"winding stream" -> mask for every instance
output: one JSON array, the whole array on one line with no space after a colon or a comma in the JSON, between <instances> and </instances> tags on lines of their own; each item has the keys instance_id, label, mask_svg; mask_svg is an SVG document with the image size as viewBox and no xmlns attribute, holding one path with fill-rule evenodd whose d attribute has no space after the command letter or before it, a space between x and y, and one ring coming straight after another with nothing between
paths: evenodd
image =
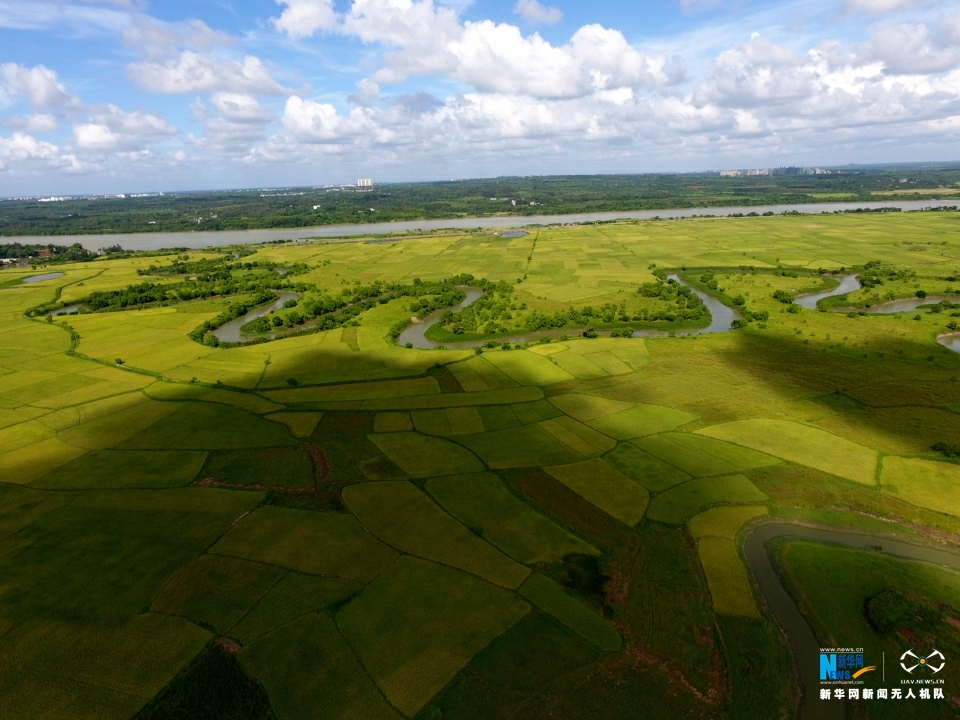
<instances>
[{"instance_id":1,"label":"winding stream","mask_svg":"<svg viewBox=\"0 0 960 720\"><path fill-rule=\"evenodd\" d=\"M841 532L784 523L761 524L749 532L744 539L744 551L747 563L757 582L760 591L778 623L785 632L797 665L804 690L798 717L802 720L842 720L846 717L845 701L821 701L817 692L819 681L819 642L797 605L782 584L773 565L767 546L774 539L786 537L817 541L877 552L900 558L932 563L960 571L960 554L932 547L923 546L879 536ZM860 640L856 638L837 638L839 644L857 646Z\"/></svg>"},{"instance_id":2,"label":"winding stream","mask_svg":"<svg viewBox=\"0 0 960 720\"><path fill-rule=\"evenodd\" d=\"M457 312L468 306L484 295L479 289L470 287L461 287L467 294L466 299L453 308L447 308L436 311L423 318L421 322L408 326L397 339L397 343L401 345L411 344L415 349L435 349L439 344L425 337L428 330L439 322L440 317L450 310ZM736 310L725 305L717 299L689 285L673 273L669 278L687 287L703 301L711 315L711 322L707 327L698 329L673 331L677 334L690 335L724 332L731 329L733 321L741 317ZM565 328L563 329L524 332L490 339L505 343L518 343L534 341L547 337L556 338L561 336L582 333L586 328ZM446 343L443 346L450 349L469 349L482 346L488 339ZM671 332L667 330L635 330L632 337L667 337ZM600 330L597 335L609 335L609 331Z\"/></svg>"},{"instance_id":3,"label":"winding stream","mask_svg":"<svg viewBox=\"0 0 960 720\"><path fill-rule=\"evenodd\" d=\"M795 303L805 308L813 310L817 309L817 302L822 299L855 291L860 289L862 285L855 274L841 275L839 286L830 290L820 292L801 296L795 299Z\"/></svg>"},{"instance_id":4,"label":"winding stream","mask_svg":"<svg viewBox=\"0 0 960 720\"><path fill-rule=\"evenodd\" d=\"M240 328L247 323L264 316L275 310L282 308L285 302L292 299L298 299L301 295L291 292L280 292L276 300L254 308L242 316L217 327L213 332L220 342L239 343L245 343L252 342L257 336L244 336L240 334ZM272 338L278 333L262 336Z\"/></svg>"}]
</instances>

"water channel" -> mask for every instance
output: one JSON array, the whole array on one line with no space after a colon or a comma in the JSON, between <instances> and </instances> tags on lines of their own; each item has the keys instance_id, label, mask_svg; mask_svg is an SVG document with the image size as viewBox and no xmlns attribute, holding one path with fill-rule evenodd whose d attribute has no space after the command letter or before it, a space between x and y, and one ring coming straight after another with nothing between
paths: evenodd
<instances>
[{"instance_id":1,"label":"water channel","mask_svg":"<svg viewBox=\"0 0 960 720\"><path fill-rule=\"evenodd\" d=\"M521 228L526 226L611 221L628 219L683 218L698 215L725 216L755 212L818 214L887 207L896 207L903 211L917 211L932 207L960 207L960 200L927 199L911 201L844 202L772 205L768 206L693 208L528 216L497 216L477 218L455 218L321 226L302 228L279 228L226 231L164 232L56 236L58 244L69 245L77 242L92 252L105 245L120 244L128 250L154 250L180 247L193 249L233 245L266 243L281 240L335 239L394 233L414 233L422 231L510 228ZM37 243L36 236L4 236L4 242Z\"/></svg>"},{"instance_id":2,"label":"water channel","mask_svg":"<svg viewBox=\"0 0 960 720\"><path fill-rule=\"evenodd\" d=\"M774 539L787 537L836 544L906 559L932 563L960 571L960 554L932 547L917 545L880 536L841 532L783 523L760 524L748 533L744 541L744 550L747 564L754 576L762 594L778 623L785 632L798 668L804 691L799 713L800 720L842 720L846 717L844 701L821 701L816 690L819 684L819 643L812 629L790 595L781 583L769 553L768 544ZM859 638L837 638L840 644L846 646L859 646Z\"/></svg>"},{"instance_id":3,"label":"water channel","mask_svg":"<svg viewBox=\"0 0 960 720\"><path fill-rule=\"evenodd\" d=\"M460 288L468 295L463 301L453 308L445 308L429 314L419 322L411 324L398 336L397 343L403 345L410 343L412 347L422 349L434 349L439 344L425 337L427 331L439 321L442 315L449 311L458 312L482 297L483 292L476 288L464 286ZM698 329L678 331L682 335L695 335L729 331L732 327L733 321L740 317L739 313L713 297L685 283L676 275L669 275L670 279L688 287L703 301L711 315L711 321L708 327ZM527 332L494 338L497 342L508 343L519 343L537 341L543 338L557 338L564 335L582 334L586 328L564 329ZM482 346L487 340L474 340L472 341L444 343L444 347L451 349L468 349ZM632 337L668 337L671 331L647 330L635 330ZM610 331L598 331L598 335L608 335Z\"/></svg>"},{"instance_id":4,"label":"water channel","mask_svg":"<svg viewBox=\"0 0 960 720\"><path fill-rule=\"evenodd\" d=\"M285 302L292 299L298 299L301 295L291 292L282 292L277 294L276 300L254 308L245 314L216 328L213 332L220 342L237 343L252 342L256 338L240 335L240 328L247 323L264 316L275 310L282 308ZM279 335L280 331L276 333L264 336L272 339Z\"/></svg>"},{"instance_id":5,"label":"water channel","mask_svg":"<svg viewBox=\"0 0 960 720\"><path fill-rule=\"evenodd\" d=\"M798 297L794 302L802 307L813 310L817 309L817 302L822 299L855 291L860 289L862 285L856 275L852 274L839 276L840 283L838 287L829 290Z\"/></svg>"}]
</instances>

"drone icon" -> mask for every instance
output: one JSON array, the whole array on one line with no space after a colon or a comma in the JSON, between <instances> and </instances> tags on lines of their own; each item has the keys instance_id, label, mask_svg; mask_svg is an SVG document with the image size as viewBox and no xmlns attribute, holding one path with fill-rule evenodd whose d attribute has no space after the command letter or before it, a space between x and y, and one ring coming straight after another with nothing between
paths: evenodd
<instances>
[{"instance_id":1,"label":"drone icon","mask_svg":"<svg viewBox=\"0 0 960 720\"><path fill-rule=\"evenodd\" d=\"M932 672L936 673L943 669L945 662L945 656L939 651L934 649L930 654L924 657L918 656L911 650L906 651L900 658L900 663L902 668L910 674L918 667L928 667ZM909 656L915 661L913 665L908 666L909 660L905 660Z\"/></svg>"}]
</instances>

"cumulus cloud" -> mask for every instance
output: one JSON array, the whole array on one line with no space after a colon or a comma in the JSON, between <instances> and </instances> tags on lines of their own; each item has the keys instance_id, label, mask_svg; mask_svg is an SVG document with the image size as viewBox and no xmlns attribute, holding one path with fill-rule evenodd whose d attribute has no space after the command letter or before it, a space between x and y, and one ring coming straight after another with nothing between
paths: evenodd
<instances>
[{"instance_id":1,"label":"cumulus cloud","mask_svg":"<svg viewBox=\"0 0 960 720\"><path fill-rule=\"evenodd\" d=\"M339 143L361 135L371 133L376 129L365 108L356 108L347 115L340 115L333 105L307 100L294 96L287 100L281 124L299 141L307 143Z\"/></svg>"},{"instance_id":2,"label":"cumulus cloud","mask_svg":"<svg viewBox=\"0 0 960 720\"><path fill-rule=\"evenodd\" d=\"M24 97L35 110L58 110L77 103L76 99L68 92L54 71L41 64L30 68L14 63L5 63L0 66L0 81L2 81L2 91L9 101L18 96Z\"/></svg>"},{"instance_id":3,"label":"cumulus cloud","mask_svg":"<svg viewBox=\"0 0 960 720\"><path fill-rule=\"evenodd\" d=\"M132 64L128 69L129 77L145 90L156 93L173 94L204 92L230 92L269 95L286 94L290 92L275 80L259 58L248 55L240 62L186 50L177 54L174 58L161 62L145 61Z\"/></svg>"},{"instance_id":4,"label":"cumulus cloud","mask_svg":"<svg viewBox=\"0 0 960 720\"><path fill-rule=\"evenodd\" d=\"M667 84L670 80L664 72L667 61L664 57L649 57L628 43L621 32L596 25L586 25L576 32L566 46L555 46L536 33L525 36L517 26L487 20L460 24L445 8L436 9L428 2L414 3L409 14L395 12L403 0L365 0L365 6L377 5L387 11L373 16L351 12L346 25L362 38L398 46L398 50L386 53L385 66L373 76L377 82L398 83L417 75L442 75L466 84L479 91L559 98L581 96L599 90L617 87Z\"/></svg>"},{"instance_id":5,"label":"cumulus cloud","mask_svg":"<svg viewBox=\"0 0 960 720\"><path fill-rule=\"evenodd\" d=\"M519 0L514 7L514 12L519 15L530 24L554 24L563 19L563 12L558 8L545 6L536 0Z\"/></svg>"},{"instance_id":6,"label":"cumulus cloud","mask_svg":"<svg viewBox=\"0 0 960 720\"><path fill-rule=\"evenodd\" d=\"M83 171L86 167L73 153L64 153L54 144L40 140L23 132L15 132L11 137L0 136L0 171L21 174L43 170L54 169L70 173Z\"/></svg>"},{"instance_id":7,"label":"cumulus cloud","mask_svg":"<svg viewBox=\"0 0 960 720\"><path fill-rule=\"evenodd\" d=\"M941 25L940 32L932 33L925 24L897 24L885 25L875 28L865 52L867 58L882 61L888 72L898 74L937 73L952 69L960 65L960 46L952 36L956 29L951 24L952 18Z\"/></svg>"},{"instance_id":8,"label":"cumulus cloud","mask_svg":"<svg viewBox=\"0 0 960 720\"><path fill-rule=\"evenodd\" d=\"M108 105L93 111L87 121L74 126L74 143L79 149L99 153L139 150L149 143L179 133L177 128L159 116L143 111L126 112L114 105Z\"/></svg>"},{"instance_id":9,"label":"cumulus cloud","mask_svg":"<svg viewBox=\"0 0 960 720\"><path fill-rule=\"evenodd\" d=\"M231 93L221 92L214 94L211 98L211 102L223 118L232 122L243 123L264 123L272 120L272 113L261 105L255 97L240 93Z\"/></svg>"},{"instance_id":10,"label":"cumulus cloud","mask_svg":"<svg viewBox=\"0 0 960 720\"><path fill-rule=\"evenodd\" d=\"M277 3L285 7L280 16L272 20L274 27L279 31L297 39L311 36L320 31L331 31L335 29L338 23L338 18L333 6L333 0L277 0Z\"/></svg>"}]
</instances>

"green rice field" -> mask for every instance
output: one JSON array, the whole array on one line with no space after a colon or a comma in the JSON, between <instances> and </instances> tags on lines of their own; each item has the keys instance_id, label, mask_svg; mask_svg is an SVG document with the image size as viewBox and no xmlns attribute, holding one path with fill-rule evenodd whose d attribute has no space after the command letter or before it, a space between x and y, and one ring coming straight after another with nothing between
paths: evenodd
<instances>
[{"instance_id":1,"label":"green rice field","mask_svg":"<svg viewBox=\"0 0 960 720\"><path fill-rule=\"evenodd\" d=\"M181 254L124 257L58 266L64 277L26 285L30 267L0 271L0 718L283 720L535 720L550 718L794 718L808 689L802 686L743 547L752 530L771 521L872 534L960 552L960 356L937 342L960 328L960 305L935 303L907 313L880 315L865 310L894 298L960 295L960 219L955 212L685 219L534 228L518 239L481 231L417 236L394 242L301 242L252 246L246 259L308 268L295 278L300 298L332 298L352 309L323 326L276 315L291 336L236 345L209 341L211 322L254 294L146 303L93 312L82 305L91 292L125 291L148 266L170 266ZM954 648L960 653L960 584L953 571L863 551L789 539L772 543L767 554L822 646L863 645L892 658L913 642L944 650L948 696L960 695ZM456 346L456 334L435 349L407 348L394 337L446 289L474 282L497 298L473 315L475 347ZM728 332L692 334L707 322L671 314L671 273L738 308L743 322ZM871 284L813 310L789 303L852 272ZM930 712L847 702L849 718L952 717L958 707L946 700ZM75 302L80 314L51 317L46 311ZM190 252L190 260L219 261L222 251ZM591 331L562 319L590 317ZM626 336L634 329L657 330L656 337Z\"/></svg>"}]
</instances>

